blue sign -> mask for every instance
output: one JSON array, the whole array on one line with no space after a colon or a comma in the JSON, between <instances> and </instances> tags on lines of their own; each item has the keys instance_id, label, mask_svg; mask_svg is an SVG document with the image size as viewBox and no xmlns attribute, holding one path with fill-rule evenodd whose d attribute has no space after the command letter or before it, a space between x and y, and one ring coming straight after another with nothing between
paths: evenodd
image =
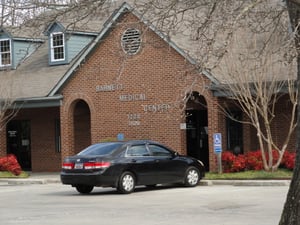
<instances>
[{"instance_id":1,"label":"blue sign","mask_svg":"<svg viewBox=\"0 0 300 225\"><path fill-rule=\"evenodd\" d=\"M124 134L123 133L119 133L117 136L117 140L119 141L123 141L124 139Z\"/></svg>"},{"instance_id":2,"label":"blue sign","mask_svg":"<svg viewBox=\"0 0 300 225\"><path fill-rule=\"evenodd\" d=\"M214 151L215 153L219 153L222 152L222 138L221 133L214 133L213 136L213 143Z\"/></svg>"}]
</instances>

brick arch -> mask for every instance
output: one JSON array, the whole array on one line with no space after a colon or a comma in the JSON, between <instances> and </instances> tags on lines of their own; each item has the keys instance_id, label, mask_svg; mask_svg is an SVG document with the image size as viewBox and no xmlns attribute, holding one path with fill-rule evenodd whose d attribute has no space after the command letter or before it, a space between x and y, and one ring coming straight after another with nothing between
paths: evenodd
<instances>
[{"instance_id":1,"label":"brick arch","mask_svg":"<svg viewBox=\"0 0 300 225\"><path fill-rule=\"evenodd\" d=\"M90 97L85 94L81 93L76 93L74 94L73 94L69 97L66 100L63 107L63 112L67 113L71 113L74 109L74 107L77 101L82 100L86 102L89 107L91 114L91 119L95 113L95 107L93 103L93 102ZM72 109L71 111L69 110Z\"/></svg>"},{"instance_id":2,"label":"brick arch","mask_svg":"<svg viewBox=\"0 0 300 225\"><path fill-rule=\"evenodd\" d=\"M89 130L90 140L90 145L92 141L91 130L95 115L95 108L93 103L91 99L87 95L80 93L76 93L65 99L61 108L61 137L62 149L61 147L62 154L62 158L63 158L69 155L73 155L79 151L79 148L82 148L82 146L78 146L75 139L77 138L78 133L75 133L75 128L81 125L78 123L74 124L74 115L76 108L77 103L81 103L81 105L87 104L83 108L88 107L89 113L89 119L88 117L89 126L90 132Z\"/></svg>"},{"instance_id":3,"label":"brick arch","mask_svg":"<svg viewBox=\"0 0 300 225\"><path fill-rule=\"evenodd\" d=\"M209 146L208 123L208 113L207 102L206 98L197 91L193 91L188 97L188 100L186 104L186 136L187 150L187 154L202 161L206 167L207 170L209 170L210 163L209 156Z\"/></svg>"},{"instance_id":4,"label":"brick arch","mask_svg":"<svg viewBox=\"0 0 300 225\"><path fill-rule=\"evenodd\" d=\"M222 133L222 135L225 135L224 131L224 127L221 124L225 123L222 121L224 117L223 113L221 112L219 108L220 100L218 97L214 97L211 91L207 90L204 91L199 89L200 90L195 89L197 90L193 90L193 92L198 92L205 100L207 105L208 133L209 156L209 170L212 171L216 171L217 169L217 164L215 159L215 155L213 145L213 134L216 133ZM225 145L224 141L227 139L225 138L226 137L222 138L223 144L224 147Z\"/></svg>"}]
</instances>

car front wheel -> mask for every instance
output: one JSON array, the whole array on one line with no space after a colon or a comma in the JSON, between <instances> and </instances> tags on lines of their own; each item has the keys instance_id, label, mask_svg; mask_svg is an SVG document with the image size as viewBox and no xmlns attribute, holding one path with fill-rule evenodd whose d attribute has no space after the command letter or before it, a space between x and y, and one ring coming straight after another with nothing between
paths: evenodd
<instances>
[{"instance_id":1,"label":"car front wheel","mask_svg":"<svg viewBox=\"0 0 300 225\"><path fill-rule=\"evenodd\" d=\"M80 193L83 194L88 194L92 191L94 187L93 186L85 185L79 185L75 186L76 190Z\"/></svg>"},{"instance_id":2,"label":"car front wheel","mask_svg":"<svg viewBox=\"0 0 300 225\"><path fill-rule=\"evenodd\" d=\"M189 187L193 187L197 185L199 183L200 179L200 174L198 169L194 167L189 167L186 172L185 179L185 186Z\"/></svg>"},{"instance_id":3,"label":"car front wheel","mask_svg":"<svg viewBox=\"0 0 300 225\"><path fill-rule=\"evenodd\" d=\"M135 187L135 179L134 175L130 172L124 172L120 177L118 185L118 188L117 188L119 192L124 194L128 194L134 191Z\"/></svg>"}]
</instances>

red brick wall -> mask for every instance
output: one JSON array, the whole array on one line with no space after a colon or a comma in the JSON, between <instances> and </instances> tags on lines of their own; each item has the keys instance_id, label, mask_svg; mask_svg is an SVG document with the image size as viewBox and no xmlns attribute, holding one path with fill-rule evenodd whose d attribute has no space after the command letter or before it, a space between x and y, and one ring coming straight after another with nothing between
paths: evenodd
<instances>
[{"instance_id":1,"label":"red brick wall","mask_svg":"<svg viewBox=\"0 0 300 225\"><path fill-rule=\"evenodd\" d=\"M74 111L72 105L79 99L84 100L89 106L91 113L91 142L95 143L105 139L116 138L118 133L123 133L126 139L151 139L159 141L177 150L182 153L186 153L185 130L180 130L180 123L185 121L183 115L184 110L180 101L184 96L184 92L191 87L191 83L195 81L195 76L190 76L190 72L195 73L189 62L155 34L136 22L136 18L128 14L121 23L106 37L69 81L67 85L62 91L64 98L61 112L62 120L62 133L68 137L63 139L63 156L74 154L74 138L72 133L74 129L72 119ZM121 36L127 27L137 27L144 32L142 37L143 45L139 53L133 56L127 56L123 51L120 44ZM198 85L195 89L207 98L211 98L210 93L203 92L203 83L207 82L207 78L198 75ZM111 91L96 91L96 86L107 85L111 84L122 85L122 89ZM141 95L140 100L130 101L120 101L120 96L127 97L135 94ZM210 132L217 130L214 116L209 116L211 121ZM213 114L217 112L216 105L210 104L211 100L207 100L210 109L213 108ZM166 110L154 111L153 107L168 106Z\"/></svg>"},{"instance_id":2,"label":"red brick wall","mask_svg":"<svg viewBox=\"0 0 300 225\"><path fill-rule=\"evenodd\" d=\"M58 108L36 109L27 109L21 110L15 119L25 119L31 121L32 171L56 171L60 170L61 159L66 156L75 154L81 149L88 145L102 140L116 138L118 133L123 133L126 139L153 139L161 142L184 154L186 153L186 131L180 129L180 123L185 123L184 112L184 105L181 101L189 90L195 91L204 96L207 104L209 143L209 162L211 171L216 171L216 160L213 148L213 133L222 133L224 148L226 144L226 128L225 117L218 108L223 99L216 99L204 86L209 85L209 80L197 72L189 62L154 33L138 23L136 18L132 15L127 15L123 19L97 47L74 74L62 91L64 97L62 106ZM144 31L142 38L143 44L139 54L132 56L127 56L123 51L120 44L121 36L126 27L136 27ZM288 110L286 99L281 99L278 109L281 113L277 115L274 121L274 126L276 141L283 141L281 131L286 129ZM256 131L249 126L244 126L243 132L244 138L244 151L257 150L257 145ZM60 117L61 121L62 153L55 153L54 120ZM5 131L0 133L0 156L6 154L6 142ZM109 91L96 91L96 89L110 84L119 85L120 89ZM124 98L137 93L141 99L132 101L124 101ZM294 136L288 148L293 150L295 141ZM153 107L159 106L168 107L155 111ZM119 99L123 96L123 101Z\"/></svg>"},{"instance_id":3,"label":"red brick wall","mask_svg":"<svg viewBox=\"0 0 300 225\"><path fill-rule=\"evenodd\" d=\"M38 172L39 171L60 171L61 159L60 153L55 152L55 119L59 119L59 108L42 108L40 109L24 109L19 111L17 116L12 119L17 120L30 120L31 138L31 143L32 171Z\"/></svg>"}]
</instances>

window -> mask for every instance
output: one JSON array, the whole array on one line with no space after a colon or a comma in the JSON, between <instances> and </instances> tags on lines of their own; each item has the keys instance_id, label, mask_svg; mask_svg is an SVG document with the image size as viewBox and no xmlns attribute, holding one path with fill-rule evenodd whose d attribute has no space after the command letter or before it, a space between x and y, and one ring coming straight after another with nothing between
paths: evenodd
<instances>
[{"instance_id":1,"label":"window","mask_svg":"<svg viewBox=\"0 0 300 225\"><path fill-rule=\"evenodd\" d=\"M122 47L125 53L129 54L127 55L132 55L136 54L139 50L141 45L141 36L140 31L134 28L128 28L123 34L121 40Z\"/></svg>"},{"instance_id":2,"label":"window","mask_svg":"<svg viewBox=\"0 0 300 225\"><path fill-rule=\"evenodd\" d=\"M51 61L60 61L65 60L65 47L64 34L62 33L55 33L51 34Z\"/></svg>"},{"instance_id":3,"label":"window","mask_svg":"<svg viewBox=\"0 0 300 225\"><path fill-rule=\"evenodd\" d=\"M131 157L136 156L149 156L149 154L148 150L147 150L145 145L138 145L136 146L132 146L127 150L126 155Z\"/></svg>"},{"instance_id":4,"label":"window","mask_svg":"<svg viewBox=\"0 0 300 225\"><path fill-rule=\"evenodd\" d=\"M172 156L172 153L168 150L160 146L154 145L150 145L148 146L150 150L154 156L168 156L168 157Z\"/></svg>"},{"instance_id":5,"label":"window","mask_svg":"<svg viewBox=\"0 0 300 225\"><path fill-rule=\"evenodd\" d=\"M7 66L11 65L11 43L9 39L4 39L6 40L0 40L0 66Z\"/></svg>"},{"instance_id":6,"label":"window","mask_svg":"<svg viewBox=\"0 0 300 225\"><path fill-rule=\"evenodd\" d=\"M60 119L55 119L55 149L57 153L60 153L61 151L61 141L60 126Z\"/></svg>"},{"instance_id":7,"label":"window","mask_svg":"<svg viewBox=\"0 0 300 225\"><path fill-rule=\"evenodd\" d=\"M122 146L122 143L116 142L111 142L113 143L107 142L103 142L105 143L99 143L91 145L83 150L79 153L77 154L80 155L95 155L93 156L107 155L111 154L115 151L120 147Z\"/></svg>"},{"instance_id":8,"label":"window","mask_svg":"<svg viewBox=\"0 0 300 225\"><path fill-rule=\"evenodd\" d=\"M241 111L238 111L230 113L233 118L231 118L227 117L226 121L227 133L227 149L233 151L234 154L242 154L243 152L243 128L242 124L243 123L237 122L242 120L242 113Z\"/></svg>"}]
</instances>

